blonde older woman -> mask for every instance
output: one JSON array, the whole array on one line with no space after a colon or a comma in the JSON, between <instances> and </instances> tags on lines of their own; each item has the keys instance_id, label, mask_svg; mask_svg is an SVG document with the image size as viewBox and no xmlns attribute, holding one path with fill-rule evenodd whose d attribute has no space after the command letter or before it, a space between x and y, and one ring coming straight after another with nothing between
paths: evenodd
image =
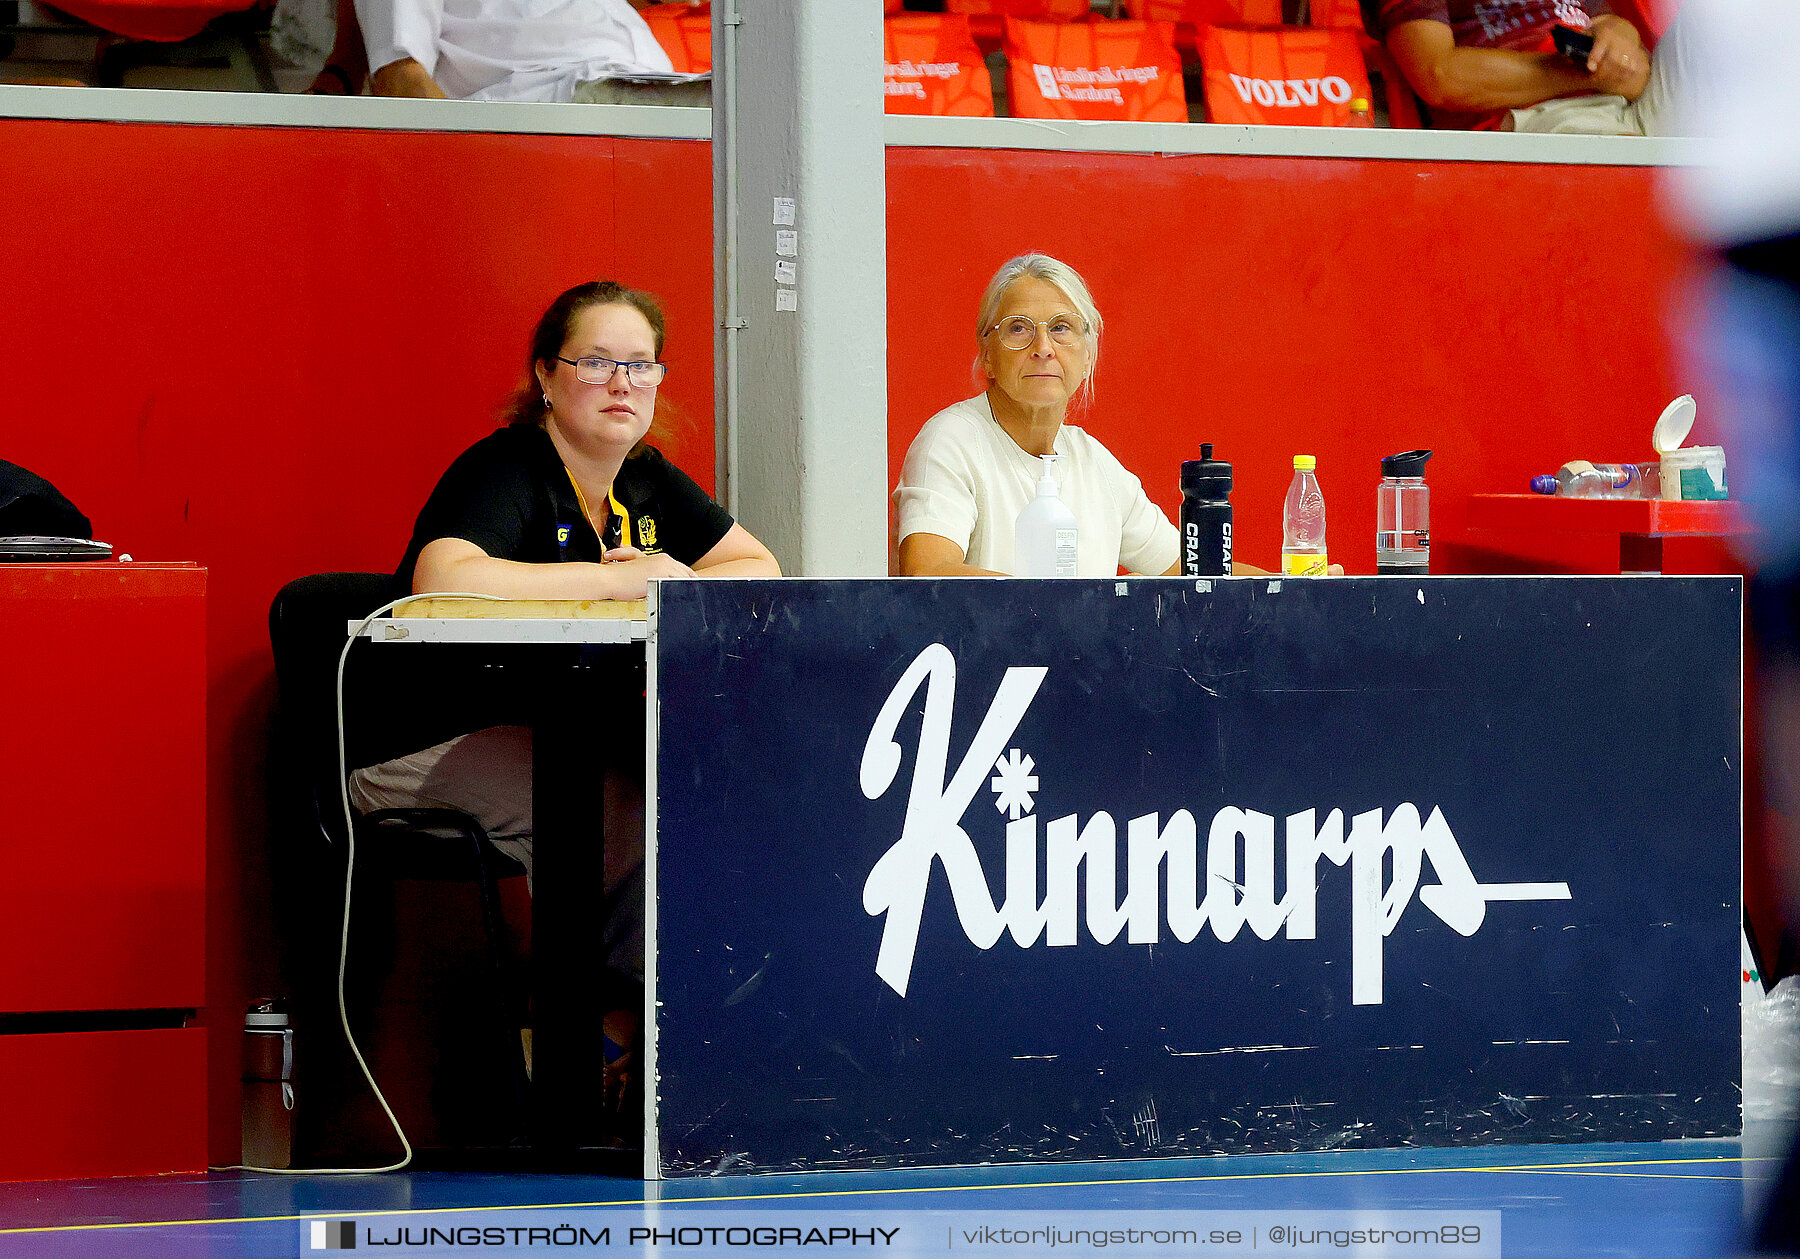
<instances>
[{"instance_id":1,"label":"blonde older woman","mask_svg":"<svg viewBox=\"0 0 1800 1259\"><path fill-rule=\"evenodd\" d=\"M1079 521L1078 576L1115 576L1121 566L1135 573L1173 575L1179 573L1179 534L1134 476L1094 436L1065 421L1074 399L1090 400L1103 320L1082 277L1065 263L1035 252L1011 259L993 276L983 297L977 324L976 372L988 382L983 394L950 406L927 421L910 447L894 497L897 510L898 570L902 575L991 575L1012 573L1014 525L1019 513L1034 496L1044 454L1060 456L1055 472L1060 493ZM1234 572L1263 571L1236 564Z\"/></svg>"}]
</instances>

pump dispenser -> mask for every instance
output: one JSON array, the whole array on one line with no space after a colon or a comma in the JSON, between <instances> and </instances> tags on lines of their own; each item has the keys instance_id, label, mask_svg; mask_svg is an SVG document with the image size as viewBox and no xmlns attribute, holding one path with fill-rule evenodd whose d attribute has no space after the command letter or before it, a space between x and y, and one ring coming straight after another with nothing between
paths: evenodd
<instances>
[{"instance_id":1,"label":"pump dispenser","mask_svg":"<svg viewBox=\"0 0 1800 1259\"><path fill-rule=\"evenodd\" d=\"M1042 455L1043 471L1037 485L1036 497L1019 513L1015 527L1013 573L1021 577L1072 577L1077 575L1078 529L1073 511L1061 500L1053 466L1060 456Z\"/></svg>"},{"instance_id":2,"label":"pump dispenser","mask_svg":"<svg viewBox=\"0 0 1800 1259\"><path fill-rule=\"evenodd\" d=\"M1222 576L1230 574L1232 561L1232 509L1227 497L1233 484L1231 464L1213 459L1213 444L1202 442L1200 459L1182 462L1180 483L1183 496L1180 518L1182 572L1188 576Z\"/></svg>"}]
</instances>

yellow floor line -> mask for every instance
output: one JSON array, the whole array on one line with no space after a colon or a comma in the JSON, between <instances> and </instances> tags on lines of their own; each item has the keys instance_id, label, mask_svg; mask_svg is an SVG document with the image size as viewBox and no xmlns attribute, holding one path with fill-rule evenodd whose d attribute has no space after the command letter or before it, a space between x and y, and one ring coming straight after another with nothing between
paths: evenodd
<instances>
[{"instance_id":1,"label":"yellow floor line","mask_svg":"<svg viewBox=\"0 0 1800 1259\"><path fill-rule=\"evenodd\" d=\"M564 1211L649 1206L670 1207L737 1202L959 1193L976 1191L1217 1183L1244 1181L1436 1174L1459 1172L1597 1174L1583 1169L1596 1169L1733 1164L1763 1160L1721 1155L1709 1157L1489 1166L1382 1168L1279 1172L938 1186L911 1186L795 1191L688 1198L465 1206L377 1210L350 1209L294 1215L60 1225L0 1229L3 1235L304 1221L513 1211ZM1736 1180L1742 1177L1718 1176L1662 1177L1672 1179ZM1610 1175L1645 1175L1618 1171Z\"/></svg>"}]
</instances>

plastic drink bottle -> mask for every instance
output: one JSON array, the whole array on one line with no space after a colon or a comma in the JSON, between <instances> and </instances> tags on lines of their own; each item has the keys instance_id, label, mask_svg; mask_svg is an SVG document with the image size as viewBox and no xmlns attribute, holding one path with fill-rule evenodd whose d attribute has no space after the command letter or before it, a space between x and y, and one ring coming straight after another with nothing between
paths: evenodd
<instances>
[{"instance_id":1,"label":"plastic drink bottle","mask_svg":"<svg viewBox=\"0 0 1800 1259\"><path fill-rule=\"evenodd\" d=\"M1323 496L1315 475L1316 459L1310 455L1295 455L1293 462L1295 473L1284 502L1283 519L1282 572L1290 576L1325 575L1328 564L1326 542L1326 514Z\"/></svg>"},{"instance_id":2,"label":"plastic drink bottle","mask_svg":"<svg viewBox=\"0 0 1800 1259\"><path fill-rule=\"evenodd\" d=\"M1358 97L1353 99L1349 103L1349 120L1347 126L1371 128L1375 126L1369 99Z\"/></svg>"},{"instance_id":3,"label":"plastic drink bottle","mask_svg":"<svg viewBox=\"0 0 1800 1259\"><path fill-rule=\"evenodd\" d=\"M1573 461L1564 465L1554 474L1543 474L1532 478L1530 485L1533 492L1575 498L1633 498L1656 497L1660 494L1660 465L1616 464L1596 464L1586 461Z\"/></svg>"},{"instance_id":4,"label":"plastic drink bottle","mask_svg":"<svg viewBox=\"0 0 1800 1259\"><path fill-rule=\"evenodd\" d=\"M1212 443L1202 443L1200 459L1182 462L1180 483L1183 497L1180 514L1182 572L1189 576L1221 576L1230 574L1232 559L1232 509L1227 497L1233 484L1231 464L1212 459Z\"/></svg>"},{"instance_id":5,"label":"plastic drink bottle","mask_svg":"<svg viewBox=\"0 0 1800 1259\"><path fill-rule=\"evenodd\" d=\"M294 1031L287 1013L277 1008L280 1003L270 1000L253 1005L246 1015L241 1081L243 1085L242 1157L246 1165L285 1169L291 1165L294 1116L296 1101L293 1083Z\"/></svg>"},{"instance_id":6,"label":"plastic drink bottle","mask_svg":"<svg viewBox=\"0 0 1800 1259\"><path fill-rule=\"evenodd\" d=\"M1425 575L1429 567L1429 489L1424 480L1424 466L1434 452L1428 450L1412 450L1381 459L1382 478L1377 491L1376 571L1380 574Z\"/></svg>"},{"instance_id":7,"label":"plastic drink bottle","mask_svg":"<svg viewBox=\"0 0 1800 1259\"><path fill-rule=\"evenodd\" d=\"M1042 455L1043 473L1037 484L1036 497L1020 512L1015 525L1014 574L1023 577L1072 577L1077 575L1077 522L1072 510L1061 500L1052 467L1059 455Z\"/></svg>"}]
</instances>

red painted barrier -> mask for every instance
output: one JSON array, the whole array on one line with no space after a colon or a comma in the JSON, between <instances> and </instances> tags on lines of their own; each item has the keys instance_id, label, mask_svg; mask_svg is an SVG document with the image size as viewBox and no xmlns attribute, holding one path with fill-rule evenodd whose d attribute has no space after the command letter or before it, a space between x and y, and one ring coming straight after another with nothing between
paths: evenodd
<instances>
[{"instance_id":1,"label":"red painted barrier","mask_svg":"<svg viewBox=\"0 0 1800 1259\"><path fill-rule=\"evenodd\" d=\"M0 1035L0 1181L89 1178L205 1171L208 1160L207 1130L201 1109L190 1103L206 1089L207 1037L201 1028L165 1030ZM235 1079L240 1063L235 1051L224 1065Z\"/></svg>"}]
</instances>

